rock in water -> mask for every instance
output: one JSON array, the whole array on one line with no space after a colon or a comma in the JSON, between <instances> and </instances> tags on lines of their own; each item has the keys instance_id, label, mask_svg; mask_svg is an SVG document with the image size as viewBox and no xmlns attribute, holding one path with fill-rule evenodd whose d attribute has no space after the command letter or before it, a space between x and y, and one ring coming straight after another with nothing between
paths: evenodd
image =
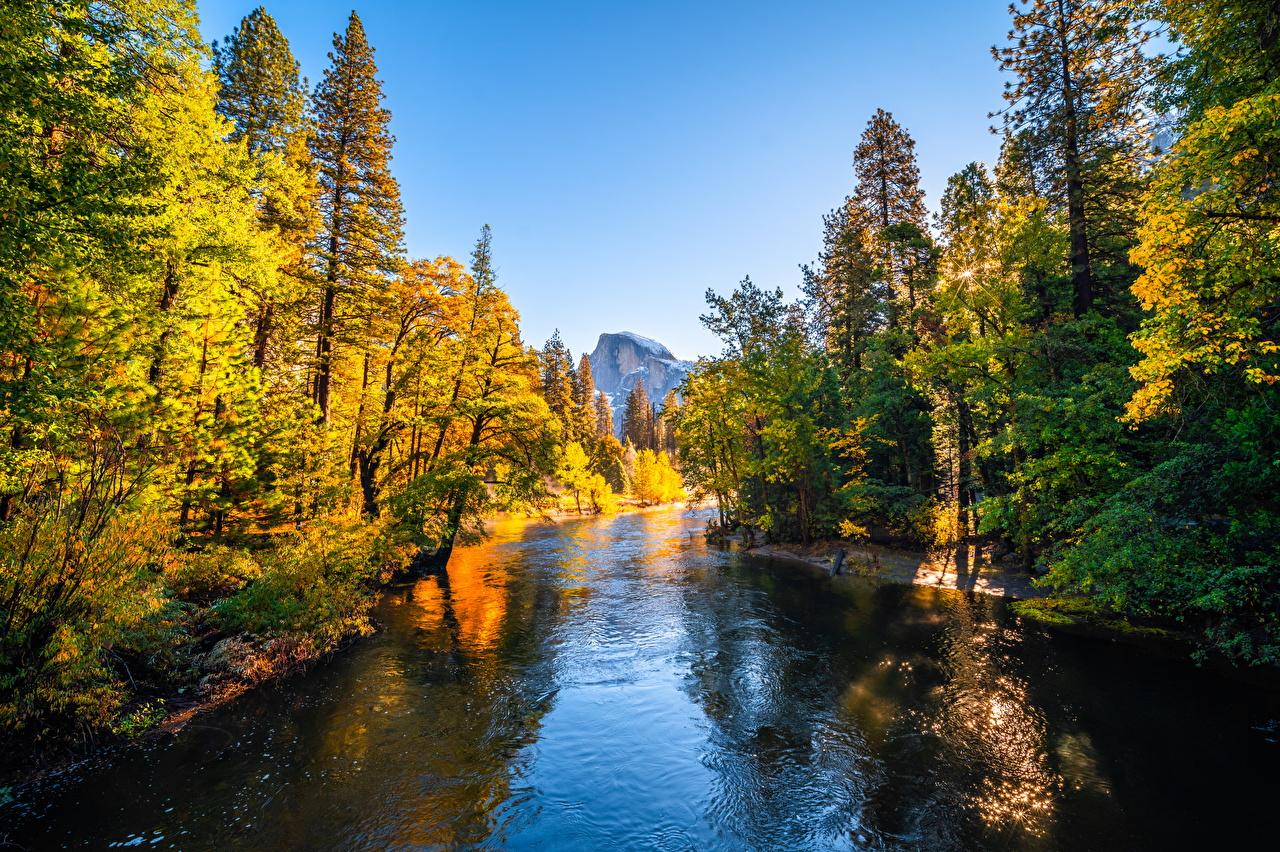
<instances>
[{"instance_id":1,"label":"rock in water","mask_svg":"<svg viewBox=\"0 0 1280 852\"><path fill-rule=\"evenodd\" d=\"M622 424L622 409L629 393L637 382L643 382L650 399L660 405L667 392L678 387L693 366L692 362L678 359L661 343L631 332L601 333L594 351L589 355L596 388L607 395L614 413L615 431L620 435Z\"/></svg>"}]
</instances>

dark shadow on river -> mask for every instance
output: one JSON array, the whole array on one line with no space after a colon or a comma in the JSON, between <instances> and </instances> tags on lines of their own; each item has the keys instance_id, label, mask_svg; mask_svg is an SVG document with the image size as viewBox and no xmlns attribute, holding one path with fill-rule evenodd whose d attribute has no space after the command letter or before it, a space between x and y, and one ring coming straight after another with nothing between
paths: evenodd
<instances>
[{"instance_id":1,"label":"dark shadow on river","mask_svg":"<svg viewBox=\"0 0 1280 852\"><path fill-rule=\"evenodd\" d=\"M180 734L123 751L30 791L0 811L0 836L17 848L361 849L478 847L509 849L1072 849L1269 848L1279 834L1280 694L1125 646L1022 626L993 598L944 590L831 581L792 565L774 565L712 550L698 536L704 517L675 510L547 525L501 524L489 544L455 552L447 580L432 578L388 594L377 611L384 629L311 672L200 718Z\"/></svg>"}]
</instances>

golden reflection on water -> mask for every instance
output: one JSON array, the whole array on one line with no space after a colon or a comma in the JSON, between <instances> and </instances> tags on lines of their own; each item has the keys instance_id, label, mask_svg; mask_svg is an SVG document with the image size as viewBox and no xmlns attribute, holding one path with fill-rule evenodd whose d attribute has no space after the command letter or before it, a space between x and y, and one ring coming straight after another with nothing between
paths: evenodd
<instances>
[{"instance_id":1,"label":"golden reflection on water","mask_svg":"<svg viewBox=\"0 0 1280 852\"><path fill-rule=\"evenodd\" d=\"M688 531L688 521L681 512L651 512L640 515L644 534L642 551L639 555L644 561L646 570L659 576L675 573L682 569L679 557L688 552L689 545L697 541L697 533Z\"/></svg>"},{"instance_id":2,"label":"golden reflection on water","mask_svg":"<svg viewBox=\"0 0 1280 852\"><path fill-rule=\"evenodd\" d=\"M426 593L419 606L429 613L431 607L441 607L441 616L456 624L456 640L461 648L473 654L486 654L497 646L503 633L509 603L508 588L511 579L509 570L502 560L494 559L488 547L479 546L455 550L450 562L446 585L439 585L440 595ZM421 581L418 585L441 582L434 579Z\"/></svg>"},{"instance_id":3,"label":"golden reflection on water","mask_svg":"<svg viewBox=\"0 0 1280 852\"><path fill-rule=\"evenodd\" d=\"M912 735L909 729L928 732L971 773L967 784L957 786L963 804L992 829L1014 828L1033 837L1044 837L1053 820L1055 797L1063 781L1050 767L1045 721L1029 697L1025 681L1004 671L1010 638L999 631L991 602L985 598L920 589L907 595L919 604L898 613L893 631L934 630L943 638L940 658L924 651L903 656L882 650L877 663L865 666L839 695L840 714L854 722L869 746L877 750L893 736ZM486 661L493 658L512 617L513 561L502 546L523 539L534 525L555 539L556 610L559 617L592 596L599 562L622 559L655 580L687 571L688 521L675 512L641 514L627 540L614 540L608 518L570 520L548 528L545 520L507 517L492 522L488 541L456 550L446 578L422 580L412 591L417 625L428 632L445 629L482 679L495 677ZM780 666L766 645L745 637L717 654L720 672L704 671L713 681L702 684L712 695L733 695L731 703L739 722L770 718ZM848 608L843 617L850 634L865 632L869 597ZM924 712L906 712L927 671L942 678L928 689ZM501 782L482 797L498 802L511 793ZM718 701L709 700L703 710L716 718ZM1077 761L1085 749L1070 749Z\"/></svg>"},{"instance_id":4,"label":"golden reflection on water","mask_svg":"<svg viewBox=\"0 0 1280 852\"><path fill-rule=\"evenodd\" d=\"M948 637L944 658L950 675L934 729L956 749L969 757L982 774L971 794L971 806L986 824L993 827L1015 826L1034 836L1043 836L1052 822L1056 791L1061 788L1062 778L1049 768L1045 720L1029 698L1026 681L1002 671L1002 641L1017 641L1016 637L1002 635L994 625L990 601L973 596L956 596L949 610Z\"/></svg>"},{"instance_id":5,"label":"golden reflection on water","mask_svg":"<svg viewBox=\"0 0 1280 852\"><path fill-rule=\"evenodd\" d=\"M571 600L589 590L588 558L579 549L557 546L559 574L566 582L548 587L529 582L527 566L522 570L519 549L509 549L543 521L517 517L496 518L485 541L454 550L446 574L428 577L386 598L387 616L416 630L417 643L404 656L380 660L380 670L367 673L367 688L346 698L323 728L324 747L318 758L328 777L342 784L333 794L338 799L353 786L370 783L375 772L408 779L408 784L383 790L384 807L396 816L380 836L388 848L467 848L499 835L514 806L530 794L522 789L518 755L524 745L536 741L554 685L514 661L542 656L535 649L553 635ZM361 816L379 822L377 809Z\"/></svg>"}]
</instances>

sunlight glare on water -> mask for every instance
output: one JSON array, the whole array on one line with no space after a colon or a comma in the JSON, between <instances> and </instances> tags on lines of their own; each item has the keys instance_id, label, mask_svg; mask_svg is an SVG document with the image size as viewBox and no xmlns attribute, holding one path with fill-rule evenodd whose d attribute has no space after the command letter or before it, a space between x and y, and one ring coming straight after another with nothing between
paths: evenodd
<instances>
[{"instance_id":1,"label":"sunlight glare on water","mask_svg":"<svg viewBox=\"0 0 1280 852\"><path fill-rule=\"evenodd\" d=\"M1173 658L1018 624L999 601L978 595L827 579L801 566L775 564L709 548L699 534L705 515L675 509L550 525L511 518L495 524L488 542L456 551L447 575L390 590L376 611L383 630L306 674L202 717L175 736L110 755L28 791L3 812L6 838L27 848L122 845L185 849L584 848L689 849L1071 848L1102 849L1167 848L1197 841L1247 848L1275 811L1266 798L1280 767L1280 747L1267 735L1280 707L1276 692L1223 679Z\"/></svg>"}]
</instances>

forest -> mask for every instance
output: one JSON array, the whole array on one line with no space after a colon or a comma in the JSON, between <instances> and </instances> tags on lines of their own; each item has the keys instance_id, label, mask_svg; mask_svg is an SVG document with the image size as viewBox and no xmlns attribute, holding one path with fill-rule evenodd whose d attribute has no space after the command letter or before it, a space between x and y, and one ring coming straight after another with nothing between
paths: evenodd
<instances>
[{"instance_id":1,"label":"forest","mask_svg":"<svg viewBox=\"0 0 1280 852\"><path fill-rule=\"evenodd\" d=\"M704 323L724 345L660 403L636 383L615 426L611 403L556 334L539 348L522 339L519 314L497 281L494 234L484 225L466 259L408 257L389 123L374 52L356 12L335 36L322 79L309 89L283 32L262 7L211 46L202 41L192 0L9 0L0 16L0 743L85 743L146 730L176 708L164 702L220 689L194 662L238 636L250 682L294 669L371 630L370 607L386 582L437 571L498 512L590 514L687 499L714 501L720 532L744 529L769 541L874 540L920 547L983 541L1068 602L1180 624L1198 637L1202 655L1249 665L1280 663L1280 189L1280 13L1262 0L1020 0L994 60L1010 82L992 120L1004 143L994 168L975 162L950 178L935 215L926 209L911 133L880 109L856 144L848 196L822 220L822 254L801 270L801 298L745 280L727 296L709 289Z\"/></svg>"},{"instance_id":2,"label":"forest","mask_svg":"<svg viewBox=\"0 0 1280 852\"><path fill-rule=\"evenodd\" d=\"M334 38L323 78L308 92L286 38L266 9L258 8L213 47L200 40L194 4L185 0L19 0L5 5L0 33L0 197L0 658L0 732L31 744L143 731L169 712L162 704L172 689L218 693L192 661L225 636L255 637L240 668L253 682L296 667L371 629L369 607L384 582L442 568L456 543L474 540L493 511L611 513L626 494L633 506L682 498L659 418L641 390L626 408L626 444L615 437L609 402L596 394L586 357L577 366L557 335L539 350L522 340L518 314L496 281L491 230L484 225L468 260L406 257L399 187L391 169L393 143L373 51L357 13Z\"/></svg>"},{"instance_id":3,"label":"forest","mask_svg":"<svg viewBox=\"0 0 1280 852\"><path fill-rule=\"evenodd\" d=\"M681 471L694 492L717 500L723 529L747 527L773 541L809 542L833 537L947 545L984 541L1072 605L1179 624L1200 637L1201 652L1247 665L1280 663L1280 266L1280 111L1280 15L1272 3L1229 0L1166 0L1150 3L1032 1L1013 4L1007 41L991 51L1007 81L1002 109L990 116L1004 143L994 169L975 161L950 178L935 216L925 208L912 136L887 110L876 111L853 151L853 182L845 199L823 221L821 256L803 269L803 297L796 302L746 279L726 298L709 289L704 324L724 342L721 355L703 360L688 382L675 426Z\"/></svg>"}]
</instances>

